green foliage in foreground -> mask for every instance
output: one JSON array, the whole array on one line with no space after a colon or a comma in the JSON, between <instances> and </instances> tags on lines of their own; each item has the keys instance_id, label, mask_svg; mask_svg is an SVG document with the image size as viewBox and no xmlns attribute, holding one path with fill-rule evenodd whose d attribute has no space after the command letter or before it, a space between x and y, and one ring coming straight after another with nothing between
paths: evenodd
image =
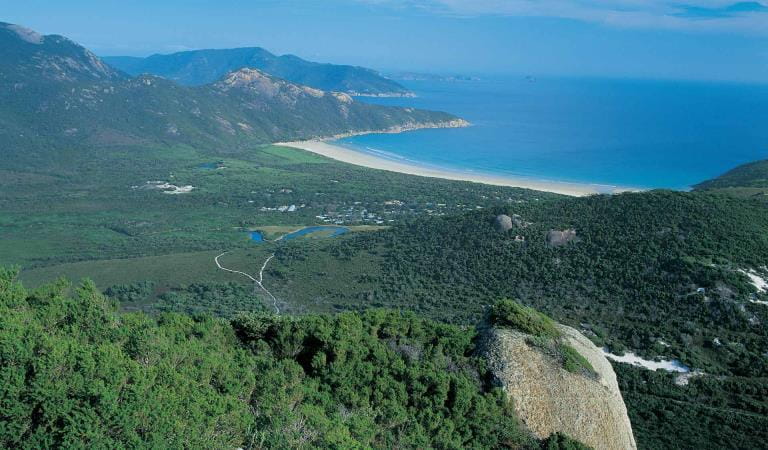
<instances>
[{"instance_id":1,"label":"green foliage in foreground","mask_svg":"<svg viewBox=\"0 0 768 450\"><path fill-rule=\"evenodd\" d=\"M242 341L252 349L260 362L261 378L272 380L255 391L254 396L268 401L259 402L256 413L256 428L269 430L268 441L287 440L292 448L306 441L316 445L349 447L360 444L386 448L480 448L514 446L533 443L519 428L502 391L484 386L485 374L480 361L464 355L471 354L473 333L449 326L421 320L414 316L378 310L362 314L346 313L335 316L279 317L245 317L234 322L234 327ZM274 385L285 386L275 394Z\"/></svg>"},{"instance_id":2,"label":"green foliage in foreground","mask_svg":"<svg viewBox=\"0 0 768 450\"><path fill-rule=\"evenodd\" d=\"M61 282L28 292L15 280L16 272L3 269L0 280L0 447L17 448L85 447L94 448L142 447L161 448L362 448L369 447L394 448L538 448L540 444L520 427L502 391L485 385L486 375L482 361L473 357L474 331L421 319L413 315L381 310L326 316L285 317L243 316L231 323L205 316L191 316L168 313L153 317L141 313L121 314L87 281L68 296L69 284Z\"/></svg>"}]
</instances>

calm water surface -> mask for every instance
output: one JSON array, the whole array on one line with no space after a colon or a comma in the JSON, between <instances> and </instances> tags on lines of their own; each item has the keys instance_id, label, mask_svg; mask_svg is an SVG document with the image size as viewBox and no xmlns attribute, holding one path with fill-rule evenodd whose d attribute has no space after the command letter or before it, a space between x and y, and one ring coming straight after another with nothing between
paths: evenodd
<instances>
[{"instance_id":1,"label":"calm water surface","mask_svg":"<svg viewBox=\"0 0 768 450\"><path fill-rule=\"evenodd\" d=\"M698 182L714 177L739 164L768 157L768 85L687 82L578 79L538 79L532 82L519 78L489 78L474 82L449 82L419 81L402 83L419 94L417 98L361 99L381 104L404 105L451 112L473 122L473 127L462 129L422 130L408 133L365 135L339 140L339 144L385 157L452 169L562 181L583 182L636 187L686 189Z\"/></svg>"}]
</instances>

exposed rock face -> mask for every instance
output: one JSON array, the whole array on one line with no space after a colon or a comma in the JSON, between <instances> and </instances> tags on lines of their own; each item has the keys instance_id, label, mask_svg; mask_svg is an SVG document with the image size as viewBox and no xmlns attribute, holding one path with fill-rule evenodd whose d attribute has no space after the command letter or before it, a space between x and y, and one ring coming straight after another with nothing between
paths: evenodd
<instances>
[{"instance_id":1,"label":"exposed rock face","mask_svg":"<svg viewBox=\"0 0 768 450\"><path fill-rule=\"evenodd\" d=\"M507 215L502 214L497 216L494 220L494 226L497 231L501 232L505 232L509 230L513 227L513 222L511 217Z\"/></svg>"},{"instance_id":2,"label":"exposed rock face","mask_svg":"<svg viewBox=\"0 0 768 450\"><path fill-rule=\"evenodd\" d=\"M530 223L525 222L521 217L521 216L517 214L513 214L512 218L512 222L517 226L519 227L523 227L523 228L529 225Z\"/></svg>"},{"instance_id":3,"label":"exposed rock face","mask_svg":"<svg viewBox=\"0 0 768 450\"><path fill-rule=\"evenodd\" d=\"M494 375L512 401L518 416L535 435L543 439L555 432L562 432L598 450L637 449L625 404L621 396L613 369L608 361L594 344L574 329L559 325L564 340L588 360L598 375L598 380L566 371L558 361L526 343L528 335L515 331L500 329L490 329L483 348Z\"/></svg>"},{"instance_id":4,"label":"exposed rock face","mask_svg":"<svg viewBox=\"0 0 768 450\"><path fill-rule=\"evenodd\" d=\"M215 85L220 89L224 91L234 88L249 90L270 99L277 98L285 102L295 102L296 98L304 95L316 98L320 98L325 96L325 92L321 90L299 85L273 77L257 69L244 68L229 74L221 81Z\"/></svg>"},{"instance_id":5,"label":"exposed rock face","mask_svg":"<svg viewBox=\"0 0 768 450\"><path fill-rule=\"evenodd\" d=\"M577 236L576 230L572 229L561 230L551 230L547 233L546 240L548 245L554 247L561 246L575 240Z\"/></svg>"}]
</instances>

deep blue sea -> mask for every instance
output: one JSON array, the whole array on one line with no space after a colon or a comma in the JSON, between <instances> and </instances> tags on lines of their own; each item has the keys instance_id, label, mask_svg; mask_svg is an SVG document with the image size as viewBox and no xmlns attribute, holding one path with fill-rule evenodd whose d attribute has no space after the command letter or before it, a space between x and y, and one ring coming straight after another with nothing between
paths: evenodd
<instances>
[{"instance_id":1,"label":"deep blue sea","mask_svg":"<svg viewBox=\"0 0 768 450\"><path fill-rule=\"evenodd\" d=\"M391 158L452 169L558 181L582 182L634 187L686 189L698 182L714 177L739 164L768 157L768 85L694 82L539 78L532 82L520 77L485 78L480 81L415 81L402 83L418 94L417 98L361 99L373 103L410 106L450 112L470 121L474 126L463 129L422 130L399 134L375 134L342 139L339 144Z\"/></svg>"}]
</instances>

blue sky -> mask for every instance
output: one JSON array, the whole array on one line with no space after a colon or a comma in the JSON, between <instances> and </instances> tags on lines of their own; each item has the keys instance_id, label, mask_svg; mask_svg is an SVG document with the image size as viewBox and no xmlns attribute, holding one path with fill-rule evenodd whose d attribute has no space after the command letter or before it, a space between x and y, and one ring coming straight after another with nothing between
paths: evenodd
<instances>
[{"instance_id":1,"label":"blue sky","mask_svg":"<svg viewBox=\"0 0 768 450\"><path fill-rule=\"evenodd\" d=\"M67 0L28 0L4 4L0 20L23 25L46 34L64 34L101 55L144 55L200 48L222 48L242 46L262 46L276 53L292 53L312 60L357 64L385 70L406 70L486 74L490 73L752 81L768 81L768 3L713 0L252 0L154 0Z\"/></svg>"}]
</instances>

